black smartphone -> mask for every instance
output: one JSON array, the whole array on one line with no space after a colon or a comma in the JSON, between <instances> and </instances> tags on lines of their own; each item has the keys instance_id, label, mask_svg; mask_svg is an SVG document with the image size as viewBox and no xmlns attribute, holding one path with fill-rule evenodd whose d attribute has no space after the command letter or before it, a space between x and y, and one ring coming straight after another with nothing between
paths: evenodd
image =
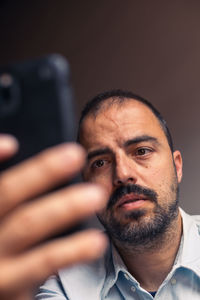
<instances>
[{"instance_id":1,"label":"black smartphone","mask_svg":"<svg viewBox=\"0 0 200 300\"><path fill-rule=\"evenodd\" d=\"M70 71L68 62L62 55L54 54L45 57L6 66L0 67L0 133L8 133L13 135L18 139L20 147L18 153L10 159L0 163L0 172L36 154L44 149L61 143L75 140L75 121L73 93L70 80ZM50 238L56 238L87 227L86 223L81 223L69 230L65 230L59 234ZM72 183L79 181L77 177L69 182ZM64 187L62 185L56 188Z\"/></svg>"},{"instance_id":2,"label":"black smartphone","mask_svg":"<svg viewBox=\"0 0 200 300\"><path fill-rule=\"evenodd\" d=\"M62 56L57 54L53 54L45 57L15 64L8 66L0 67L0 133L9 133L13 135L18 139L20 146L18 153L10 159L0 164L0 170L7 168L35 154L48 147L61 143L75 140L75 126L74 105L73 94L70 79L70 71L68 61Z\"/></svg>"}]
</instances>

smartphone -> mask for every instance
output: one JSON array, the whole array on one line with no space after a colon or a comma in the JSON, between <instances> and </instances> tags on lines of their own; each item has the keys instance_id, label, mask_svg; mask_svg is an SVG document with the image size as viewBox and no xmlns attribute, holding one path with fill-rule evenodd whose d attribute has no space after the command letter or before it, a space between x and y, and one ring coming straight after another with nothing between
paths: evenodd
<instances>
[{"instance_id":1,"label":"smartphone","mask_svg":"<svg viewBox=\"0 0 200 300\"><path fill-rule=\"evenodd\" d=\"M0 67L0 133L8 133L14 135L19 142L20 147L18 153L10 159L0 164L0 171L13 166L47 148L64 142L75 141L77 128L76 124L74 100L70 77L70 69L67 60L62 56L58 54L53 54L45 57L6 66ZM65 230L50 238L56 238L70 234L76 231L91 227L100 227L97 222L95 217L91 217L69 230ZM77 176L65 185L73 183L80 182L80 176Z\"/></svg>"},{"instance_id":2,"label":"smartphone","mask_svg":"<svg viewBox=\"0 0 200 300\"><path fill-rule=\"evenodd\" d=\"M18 153L10 159L0 164L0 171L18 163L23 160L36 154L42 150L60 143L71 141L75 141L75 122L73 92L70 81L70 71L68 61L62 56L57 54L53 54L42 58L23 62L7 66L0 67L0 133L8 133L13 135L18 139L20 146Z\"/></svg>"},{"instance_id":3,"label":"smartphone","mask_svg":"<svg viewBox=\"0 0 200 300\"><path fill-rule=\"evenodd\" d=\"M70 80L70 71L68 62L62 55L54 54L41 58L23 62L7 66L0 67L0 133L8 133L14 135L19 142L20 147L18 153L10 159L0 164L0 172L36 154L44 149L64 142L75 141L75 121L73 91ZM65 230L52 238L56 238L64 235L73 233L76 230L80 230L88 226L82 223L69 230ZM69 183L74 183L78 181L78 176ZM56 188L64 187L62 185Z\"/></svg>"}]
</instances>

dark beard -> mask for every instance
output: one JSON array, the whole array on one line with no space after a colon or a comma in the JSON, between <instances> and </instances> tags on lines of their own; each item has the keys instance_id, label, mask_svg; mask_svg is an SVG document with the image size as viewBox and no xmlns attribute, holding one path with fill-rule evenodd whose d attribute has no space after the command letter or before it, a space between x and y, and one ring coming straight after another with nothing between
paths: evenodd
<instances>
[{"instance_id":1,"label":"dark beard","mask_svg":"<svg viewBox=\"0 0 200 300\"><path fill-rule=\"evenodd\" d=\"M104 226L112 239L120 241L133 246L144 246L149 247L159 238L164 234L170 225L173 220L177 218L178 212L178 185L176 180L171 188L171 191L174 196L174 200L168 206L166 205L162 206L158 204L157 197L157 193L154 191L137 185L133 185L123 186L119 188L114 192L109 201L107 207L106 212L108 212L106 219L99 217L100 221ZM155 207L152 216L148 218L148 220L145 219L146 209L140 209L132 211L127 212L123 216L123 218L126 222L119 220L119 218L116 218L112 209L122 196L130 193L134 193L134 194L147 196L149 200L155 203Z\"/></svg>"}]
</instances>

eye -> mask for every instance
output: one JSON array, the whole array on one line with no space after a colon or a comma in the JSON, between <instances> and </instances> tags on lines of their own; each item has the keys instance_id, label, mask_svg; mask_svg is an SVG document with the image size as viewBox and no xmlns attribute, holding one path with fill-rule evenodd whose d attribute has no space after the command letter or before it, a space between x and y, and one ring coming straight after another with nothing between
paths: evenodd
<instances>
[{"instance_id":1,"label":"eye","mask_svg":"<svg viewBox=\"0 0 200 300\"><path fill-rule=\"evenodd\" d=\"M135 156L143 156L147 155L152 152L152 149L143 147L141 148L139 148L137 149L135 154L137 155Z\"/></svg>"},{"instance_id":2,"label":"eye","mask_svg":"<svg viewBox=\"0 0 200 300\"><path fill-rule=\"evenodd\" d=\"M105 160L101 159L97 160L96 161L92 163L92 168L94 169L103 167L105 164Z\"/></svg>"}]
</instances>

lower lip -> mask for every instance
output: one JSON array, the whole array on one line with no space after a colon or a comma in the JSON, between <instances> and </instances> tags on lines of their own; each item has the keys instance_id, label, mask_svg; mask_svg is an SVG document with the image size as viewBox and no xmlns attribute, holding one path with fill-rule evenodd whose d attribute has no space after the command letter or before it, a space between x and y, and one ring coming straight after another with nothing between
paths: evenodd
<instances>
[{"instance_id":1,"label":"lower lip","mask_svg":"<svg viewBox=\"0 0 200 300\"><path fill-rule=\"evenodd\" d=\"M140 200L136 201L127 203L125 203L122 205L118 207L126 210L130 210L137 209L144 205L147 201L148 200Z\"/></svg>"}]
</instances>

